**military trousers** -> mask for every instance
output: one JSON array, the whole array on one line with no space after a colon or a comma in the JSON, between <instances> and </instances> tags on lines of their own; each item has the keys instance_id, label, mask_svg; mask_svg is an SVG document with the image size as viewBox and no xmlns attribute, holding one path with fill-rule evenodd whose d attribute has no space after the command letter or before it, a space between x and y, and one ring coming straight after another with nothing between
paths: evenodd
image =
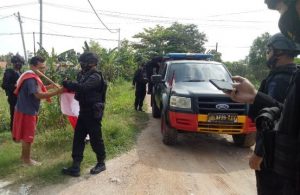
<instances>
[{"instance_id":1,"label":"military trousers","mask_svg":"<svg viewBox=\"0 0 300 195\"><path fill-rule=\"evenodd\" d=\"M257 194L260 195L295 195L299 194L296 189L295 183L284 177L276 173L271 170L262 169L261 171L257 171L255 172L256 176L257 186Z\"/></svg>"},{"instance_id":2,"label":"military trousers","mask_svg":"<svg viewBox=\"0 0 300 195\"><path fill-rule=\"evenodd\" d=\"M91 146L93 150L96 154L97 160L100 163L104 162L106 156L104 143L102 138L101 125L101 120L99 119L95 119L92 112L83 112L85 113L80 113L78 119L75 129L73 141L72 156L74 162L76 162L80 163L83 159L83 154L85 147L85 140L87 133L88 135L89 133Z\"/></svg>"}]
</instances>

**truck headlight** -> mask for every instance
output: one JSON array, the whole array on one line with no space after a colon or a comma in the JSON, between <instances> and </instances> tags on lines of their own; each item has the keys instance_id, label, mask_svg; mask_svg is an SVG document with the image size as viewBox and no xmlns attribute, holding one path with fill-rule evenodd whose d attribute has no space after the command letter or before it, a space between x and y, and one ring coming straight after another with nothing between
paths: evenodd
<instances>
[{"instance_id":1,"label":"truck headlight","mask_svg":"<svg viewBox=\"0 0 300 195\"><path fill-rule=\"evenodd\" d=\"M173 107L180 108L191 109L191 98L182 97L178 96L171 96L170 99L170 106Z\"/></svg>"}]
</instances>

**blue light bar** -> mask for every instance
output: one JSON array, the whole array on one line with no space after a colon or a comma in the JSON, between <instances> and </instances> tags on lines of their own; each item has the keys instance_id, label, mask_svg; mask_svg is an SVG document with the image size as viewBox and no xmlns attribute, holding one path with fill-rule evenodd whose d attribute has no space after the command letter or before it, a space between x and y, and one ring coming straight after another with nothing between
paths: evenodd
<instances>
[{"instance_id":1,"label":"blue light bar","mask_svg":"<svg viewBox=\"0 0 300 195\"><path fill-rule=\"evenodd\" d=\"M168 60L168 59L177 60L208 60L214 56L210 54L194 53L169 53L165 55L164 58Z\"/></svg>"}]
</instances>

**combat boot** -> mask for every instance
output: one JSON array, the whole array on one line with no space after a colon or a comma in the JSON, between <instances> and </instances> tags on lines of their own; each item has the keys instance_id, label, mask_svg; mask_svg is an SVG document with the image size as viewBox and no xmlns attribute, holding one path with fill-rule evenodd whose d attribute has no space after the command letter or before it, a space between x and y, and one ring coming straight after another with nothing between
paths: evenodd
<instances>
[{"instance_id":1,"label":"combat boot","mask_svg":"<svg viewBox=\"0 0 300 195\"><path fill-rule=\"evenodd\" d=\"M66 167L62 169L62 174L71 176L75 177L79 177L80 175L80 163L78 162L73 162L73 165L70 167L66 168Z\"/></svg>"},{"instance_id":2,"label":"combat boot","mask_svg":"<svg viewBox=\"0 0 300 195\"><path fill-rule=\"evenodd\" d=\"M94 167L90 170L90 174L97 174L105 170L106 170L106 168L105 163L101 162L103 163L98 163L94 166L96 167Z\"/></svg>"},{"instance_id":3,"label":"combat boot","mask_svg":"<svg viewBox=\"0 0 300 195\"><path fill-rule=\"evenodd\" d=\"M72 167L64 168L62 169L62 173L65 175L67 175L75 177L79 177L80 175L80 169L79 167L75 167L71 166Z\"/></svg>"}]
</instances>

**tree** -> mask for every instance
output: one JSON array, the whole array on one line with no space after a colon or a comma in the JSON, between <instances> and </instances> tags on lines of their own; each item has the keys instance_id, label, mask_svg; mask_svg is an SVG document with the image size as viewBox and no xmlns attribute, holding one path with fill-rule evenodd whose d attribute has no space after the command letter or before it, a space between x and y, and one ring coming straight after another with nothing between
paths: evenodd
<instances>
[{"instance_id":1,"label":"tree","mask_svg":"<svg viewBox=\"0 0 300 195\"><path fill-rule=\"evenodd\" d=\"M167 42L166 47L167 51L166 52L192 53L204 53L205 51L204 45L207 40L206 36L204 33L200 33L196 25L192 24L187 25L176 23L173 24L173 25L166 29L167 33L166 34Z\"/></svg>"},{"instance_id":2,"label":"tree","mask_svg":"<svg viewBox=\"0 0 300 195\"><path fill-rule=\"evenodd\" d=\"M131 45L128 40L123 40L121 43L119 50L117 51L118 55L117 56L116 63L119 68L118 67L119 73L118 71L118 76L121 76L127 80L132 79L132 75L134 74L134 71L138 62L136 58L136 54L133 47Z\"/></svg>"},{"instance_id":3,"label":"tree","mask_svg":"<svg viewBox=\"0 0 300 195\"><path fill-rule=\"evenodd\" d=\"M0 61L6 61L8 64L9 66L11 62L11 58L15 55L13 53L9 52L8 54L4 55L0 55Z\"/></svg>"},{"instance_id":4,"label":"tree","mask_svg":"<svg viewBox=\"0 0 300 195\"><path fill-rule=\"evenodd\" d=\"M212 60L214 61L221 62L222 62L221 56L223 55L221 53L216 51L217 50L210 50L205 53L210 54L214 55L213 56Z\"/></svg>"},{"instance_id":5,"label":"tree","mask_svg":"<svg viewBox=\"0 0 300 195\"><path fill-rule=\"evenodd\" d=\"M133 46L136 50L137 53L141 53L148 57L149 59L153 57L158 55L160 56L170 52L179 52L188 53L186 52L195 53L201 53L205 52L204 44L207 40L206 35L198 30L197 26L193 24L186 25L177 23L173 23L170 27L166 28L162 26L158 25L154 28L144 29L144 32L139 33L133 36L135 38L141 40L137 43L134 43Z\"/></svg>"},{"instance_id":6,"label":"tree","mask_svg":"<svg viewBox=\"0 0 300 195\"><path fill-rule=\"evenodd\" d=\"M270 37L271 37L269 33L265 33L255 39L250 49L250 50L248 57L247 56L249 67L254 77L255 81L252 82L261 82L267 75L269 71L269 70L266 65L266 49L267 43Z\"/></svg>"},{"instance_id":7,"label":"tree","mask_svg":"<svg viewBox=\"0 0 300 195\"><path fill-rule=\"evenodd\" d=\"M103 74L107 80L112 81L113 81L119 77L121 77L127 79L131 79L133 73L137 63L136 64L135 57L135 52L133 48L129 43L127 40L123 40L119 49L117 48L112 49L108 49L102 48L100 44L94 41L90 41L89 45L85 45L85 47L88 47L90 51L95 52L98 56L100 59L100 68L103 73Z\"/></svg>"},{"instance_id":8,"label":"tree","mask_svg":"<svg viewBox=\"0 0 300 195\"><path fill-rule=\"evenodd\" d=\"M238 75L243 77L247 77L251 76L249 74L249 68L245 62L245 60L239 60L241 61L231 62L224 62L224 63L228 69L230 71L232 75Z\"/></svg>"}]
</instances>

